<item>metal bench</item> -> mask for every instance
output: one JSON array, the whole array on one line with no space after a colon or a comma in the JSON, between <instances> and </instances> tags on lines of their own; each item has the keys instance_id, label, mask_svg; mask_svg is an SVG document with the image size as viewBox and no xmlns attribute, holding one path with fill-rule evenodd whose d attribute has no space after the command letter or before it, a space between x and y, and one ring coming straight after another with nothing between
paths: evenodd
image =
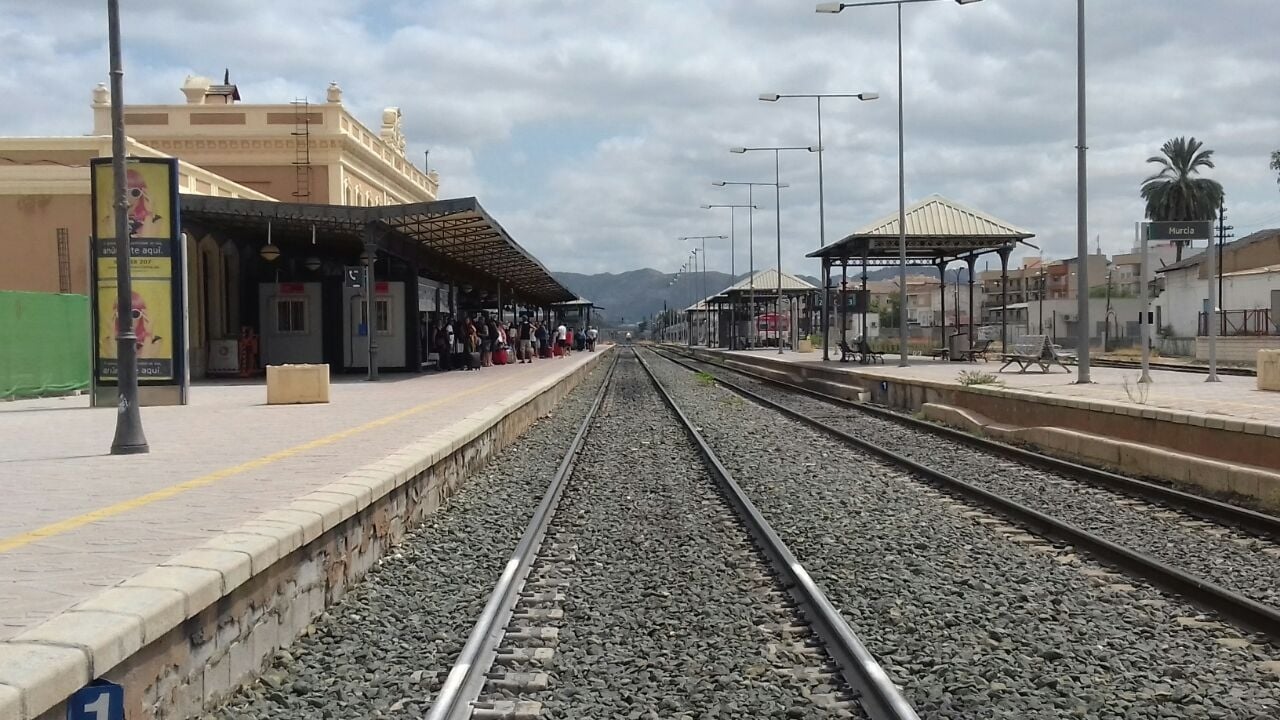
<instances>
[{"instance_id":1,"label":"metal bench","mask_svg":"<svg viewBox=\"0 0 1280 720\"><path fill-rule=\"evenodd\" d=\"M990 362L987 354L993 341L989 339L980 340L967 349L959 351L959 358L952 358L973 362L980 356L984 362Z\"/></svg>"},{"instance_id":2,"label":"metal bench","mask_svg":"<svg viewBox=\"0 0 1280 720\"><path fill-rule=\"evenodd\" d=\"M852 348L844 341L840 341L839 346L841 353L841 362L847 362L850 358L861 364L865 364L878 363L883 364L883 353L872 350L868 342L860 338L857 342L857 349Z\"/></svg>"},{"instance_id":3,"label":"metal bench","mask_svg":"<svg viewBox=\"0 0 1280 720\"><path fill-rule=\"evenodd\" d=\"M1043 374L1049 372L1051 366L1056 364L1070 374L1070 369L1065 366L1050 344L1048 336L1042 335L1024 336L1013 344L1013 351L1001 352L1000 359L1005 363L1000 369L1000 373L1013 364L1017 364L1019 368L1019 373L1025 373L1030 367L1037 366Z\"/></svg>"}]
</instances>

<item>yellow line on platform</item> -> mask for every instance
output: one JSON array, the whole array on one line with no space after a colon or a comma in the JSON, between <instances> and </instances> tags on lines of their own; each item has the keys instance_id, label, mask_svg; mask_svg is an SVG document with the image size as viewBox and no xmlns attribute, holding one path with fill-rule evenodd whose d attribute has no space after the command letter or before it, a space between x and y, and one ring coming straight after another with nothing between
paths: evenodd
<instances>
[{"instance_id":1,"label":"yellow line on platform","mask_svg":"<svg viewBox=\"0 0 1280 720\"><path fill-rule=\"evenodd\" d=\"M516 375L512 375L456 393L350 428L226 468L60 521L23 533L0 539L0 553L7 552L47 538L59 535L97 521L119 515L181 494L257 468L390 424L460 398L478 393L529 373L533 368L528 368Z\"/></svg>"}]
</instances>

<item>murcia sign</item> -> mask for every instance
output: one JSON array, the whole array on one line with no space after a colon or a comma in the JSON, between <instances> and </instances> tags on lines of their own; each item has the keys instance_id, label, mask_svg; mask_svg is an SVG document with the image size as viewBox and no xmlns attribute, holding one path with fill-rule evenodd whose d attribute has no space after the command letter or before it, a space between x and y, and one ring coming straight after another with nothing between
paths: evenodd
<instances>
[{"instance_id":1,"label":"murcia sign","mask_svg":"<svg viewBox=\"0 0 1280 720\"><path fill-rule=\"evenodd\" d=\"M1176 221L1174 222L1154 222L1148 223L1149 231L1149 239L1155 241L1182 240L1195 240L1210 239L1212 235L1212 221Z\"/></svg>"}]
</instances>

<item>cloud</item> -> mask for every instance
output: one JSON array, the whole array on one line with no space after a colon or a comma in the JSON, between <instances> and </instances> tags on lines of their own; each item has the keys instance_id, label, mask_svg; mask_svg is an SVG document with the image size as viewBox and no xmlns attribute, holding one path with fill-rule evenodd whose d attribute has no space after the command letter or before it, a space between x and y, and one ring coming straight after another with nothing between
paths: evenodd
<instances>
[{"instance_id":1,"label":"cloud","mask_svg":"<svg viewBox=\"0 0 1280 720\"><path fill-rule=\"evenodd\" d=\"M124 3L127 97L132 102L173 102L186 73L217 75L227 66L250 102L320 96L329 81L340 81L353 112L373 124L383 106L401 106L414 160L429 148L446 196L477 195L514 236L552 268L588 272L650 266L673 271L688 253L679 236L729 233L728 212L700 210L702 203L746 202L746 188L712 188L711 180L773 180L771 154L730 155L731 145L817 144L813 102L795 99L767 105L754 99L761 92L878 91L879 102L826 101L823 118L827 240L831 241L897 209L897 76L894 10L882 7L818 16L808 1L655 0L641 3L541 0L513 3L490 0L277 0L223 0L215 3ZM962 7L943 2L903 8L907 200L937 192L1032 230L1048 256L1075 254L1076 120L1075 4L1066 0L989 0ZM1163 0L1088 4L1089 237L1110 251L1126 250L1143 209L1136 187L1149 171L1144 162L1171 135L1194 135L1214 148L1237 236L1280 220L1280 197L1267 156L1280 146L1280 63L1271 29L1280 25L1280 5L1272 0ZM76 134L89 130L88 92L106 78L105 10L69 0L0 0L0 92L17 112L0 117L0 134ZM784 267L816 273L816 263L802 259L819 241L816 156L790 152L781 158L782 212L776 219L771 191L760 187L753 221L756 267L773 264L775 222L782 224ZM737 214L737 267L746 267L746 212ZM711 268L729 269L728 250L708 246Z\"/></svg>"}]
</instances>

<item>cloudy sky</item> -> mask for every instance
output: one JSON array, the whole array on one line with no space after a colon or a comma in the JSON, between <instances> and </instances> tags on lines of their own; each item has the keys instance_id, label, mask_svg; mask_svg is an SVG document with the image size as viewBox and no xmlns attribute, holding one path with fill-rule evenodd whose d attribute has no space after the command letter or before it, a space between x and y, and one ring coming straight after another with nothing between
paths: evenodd
<instances>
[{"instance_id":1,"label":"cloudy sky","mask_svg":"<svg viewBox=\"0 0 1280 720\"><path fill-rule=\"evenodd\" d=\"M746 203L746 188L712 188L714 180L773 181L772 154L730 155L730 146L816 145L813 100L759 103L759 93L880 92L879 102L832 100L823 105L828 240L897 210L895 10L883 6L818 16L811 0L204 0L193 2L122 0L128 102L179 102L182 78L192 73L218 77L227 66L247 102L282 102L303 96L320 99L328 82L338 81L353 112L376 129L381 107L401 106L413 160L429 149L446 197L475 195L522 243L555 270L619 271L646 266L675 271L688 252L681 235L729 234L728 210L701 210L702 203ZM1108 252L1127 250L1142 209L1137 187L1149 170L1143 163L1169 136L1193 135L1214 149L1236 235L1280 224L1280 194L1268 155L1280 146L1280 53L1274 42L1280 14L1278 0L1089 0L1090 235ZM964 7L944 0L907 6L904 12L907 201L938 193L1030 229L1048 257L1075 254L1075 5L1071 0L989 0ZM0 0L0 135L81 134L90 129L89 90L107 77L105 3L101 0ZM781 158L783 267L816 273L816 263L800 259L818 244L817 156L791 152ZM756 266L774 265L774 200L764 188L755 217ZM739 215L738 270L746 270L746 212ZM729 269L728 245L709 253L712 269Z\"/></svg>"}]
</instances>

